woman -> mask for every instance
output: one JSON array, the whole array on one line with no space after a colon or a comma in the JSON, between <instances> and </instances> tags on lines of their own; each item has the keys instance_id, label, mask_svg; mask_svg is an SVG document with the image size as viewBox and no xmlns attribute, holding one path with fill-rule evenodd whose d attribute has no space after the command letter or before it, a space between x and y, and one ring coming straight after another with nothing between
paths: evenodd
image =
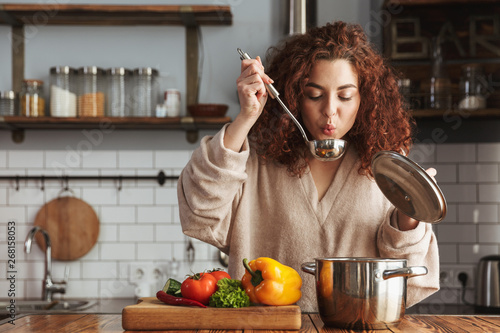
<instances>
[{"instance_id":1,"label":"woman","mask_svg":"<svg viewBox=\"0 0 500 333\"><path fill-rule=\"evenodd\" d=\"M373 180L370 164L375 153L382 150L391 150L408 154L411 142L411 120L398 91L396 77L370 45L360 26L337 22L290 38L270 52L270 62L265 74L260 58L242 61L237 85L241 109L234 121L212 137L205 137L182 173L178 185L180 216L184 233L213 245L229 255L229 272L235 279L243 276L242 258L254 259L261 256L271 257L300 271L300 265L317 257L366 257L407 258L409 265L425 265L429 270L428 275L408 279L407 306L412 305L439 289L439 265L437 244L431 225L414 220L396 210L384 196ZM310 139L344 138L350 146L339 160L325 162L314 158L307 148L297 128L275 100L269 99L265 86L273 82L283 101L306 128ZM299 303L303 311L316 311L314 278L301 272L303 279L303 295ZM435 176L435 169L428 169L430 175Z\"/></svg>"}]
</instances>

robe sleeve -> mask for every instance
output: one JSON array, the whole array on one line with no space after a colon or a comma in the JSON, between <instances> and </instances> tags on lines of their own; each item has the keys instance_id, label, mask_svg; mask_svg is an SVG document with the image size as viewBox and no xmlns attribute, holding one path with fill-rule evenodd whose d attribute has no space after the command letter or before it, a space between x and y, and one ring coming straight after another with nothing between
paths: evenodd
<instances>
[{"instance_id":1,"label":"robe sleeve","mask_svg":"<svg viewBox=\"0 0 500 333\"><path fill-rule=\"evenodd\" d=\"M377 243L381 258L404 258L408 260L408 266L423 266L427 267L428 271L427 275L412 277L407 279L407 307L410 307L424 299L439 290L439 256L436 236L433 231L430 223L420 222L415 229L406 231L401 231L395 227L397 224L397 213L395 209L380 227L378 232Z\"/></svg>"},{"instance_id":2,"label":"robe sleeve","mask_svg":"<svg viewBox=\"0 0 500 333\"><path fill-rule=\"evenodd\" d=\"M212 245L227 253L233 208L236 207L241 188L247 177L246 166L249 156L249 145L246 139L241 152L235 152L224 147L223 140L227 124L214 137L208 136L201 140L200 147L195 150L190 160L181 173L178 181L177 190L179 206L180 221L184 234L196 238Z\"/></svg>"}]
</instances>

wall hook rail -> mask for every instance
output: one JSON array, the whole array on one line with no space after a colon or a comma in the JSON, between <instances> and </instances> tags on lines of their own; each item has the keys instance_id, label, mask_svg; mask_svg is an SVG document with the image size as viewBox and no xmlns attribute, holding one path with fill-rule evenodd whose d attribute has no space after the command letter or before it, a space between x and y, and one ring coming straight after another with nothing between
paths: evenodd
<instances>
[{"instance_id":1,"label":"wall hook rail","mask_svg":"<svg viewBox=\"0 0 500 333\"><path fill-rule=\"evenodd\" d=\"M19 189L19 184L21 180L40 180L42 184L41 187L42 191L45 187L45 181L50 180L62 180L65 185L65 187L69 187L67 183L71 180L118 180L121 189L121 184L123 180L156 180L159 185L163 186L167 180L178 180L179 176L178 175L168 176L161 170L156 176L125 176L121 175L111 176L105 176L95 175L91 176L79 175L70 176L72 175L54 176L41 175L37 176L21 176L17 175L13 176L0 176L0 180L15 180L15 188L17 192Z\"/></svg>"}]
</instances>

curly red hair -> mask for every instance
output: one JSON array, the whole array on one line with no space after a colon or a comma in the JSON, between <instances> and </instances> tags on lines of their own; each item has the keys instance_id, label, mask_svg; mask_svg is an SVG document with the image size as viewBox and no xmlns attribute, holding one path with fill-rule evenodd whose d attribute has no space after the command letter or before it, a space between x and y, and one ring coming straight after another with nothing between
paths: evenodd
<instances>
[{"instance_id":1,"label":"curly red hair","mask_svg":"<svg viewBox=\"0 0 500 333\"><path fill-rule=\"evenodd\" d=\"M360 25L341 22L335 22L324 26L310 29L306 34L289 37L279 45L268 50L266 72L275 81L274 86L280 93L280 97L294 115L301 121L300 105L304 97L305 81L317 60L326 60L345 59L352 65L358 76L358 85L361 101L355 122L345 139L356 148L361 160L359 173L372 176L371 161L375 153L382 150L390 150L407 154L412 142L412 131L414 123L398 89L398 75L386 64L380 54L370 45L364 32ZM275 100L269 98L261 115L251 131L249 137L260 159L266 161L275 161L285 166L290 173L299 177L305 172L307 165L305 158L308 152L299 131Z\"/></svg>"}]
</instances>

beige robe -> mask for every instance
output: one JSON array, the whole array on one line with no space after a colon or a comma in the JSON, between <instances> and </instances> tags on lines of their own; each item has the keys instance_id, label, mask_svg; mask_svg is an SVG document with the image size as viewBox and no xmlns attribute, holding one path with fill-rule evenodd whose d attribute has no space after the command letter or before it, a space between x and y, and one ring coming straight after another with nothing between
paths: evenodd
<instances>
[{"instance_id":1,"label":"beige robe","mask_svg":"<svg viewBox=\"0 0 500 333\"><path fill-rule=\"evenodd\" d=\"M211 244L229 255L229 273L233 278L240 279L244 273L242 258L270 257L297 270L303 279L302 298L298 303L304 312L317 311L314 276L301 271L301 264L322 257L364 257L407 258L409 266L427 266L429 274L408 279L407 307L420 301L439 289L439 263L437 241L430 224L420 223L416 229L403 232L394 227L397 223L391 220L395 209L385 197L372 179L358 174L359 158L354 149L348 149L333 182L320 202L312 175L308 172L300 178L290 176L284 168L271 163L260 163L246 141L240 153L226 149L223 145L224 128L213 137L205 137L182 172L178 184L178 196L181 224L185 234Z\"/></svg>"}]
</instances>

